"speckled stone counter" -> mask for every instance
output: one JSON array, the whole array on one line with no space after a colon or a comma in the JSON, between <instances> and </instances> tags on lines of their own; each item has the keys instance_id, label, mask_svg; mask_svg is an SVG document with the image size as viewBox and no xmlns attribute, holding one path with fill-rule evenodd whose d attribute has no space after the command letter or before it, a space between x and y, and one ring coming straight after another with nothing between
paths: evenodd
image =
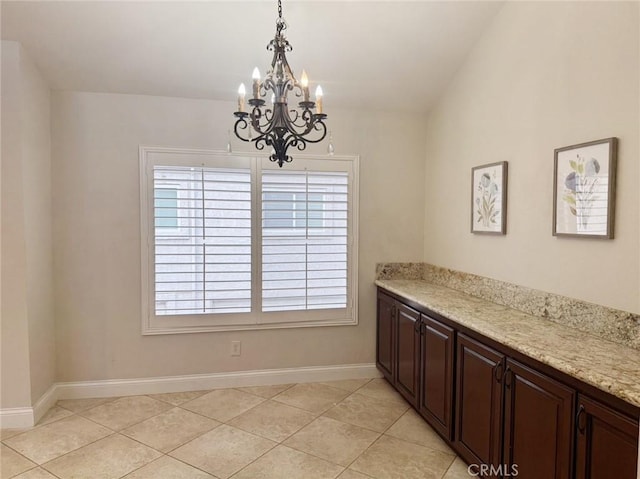
<instances>
[{"instance_id":1,"label":"speckled stone counter","mask_svg":"<svg viewBox=\"0 0 640 479\"><path fill-rule=\"evenodd\" d=\"M412 279L377 279L375 284L389 291L409 300L534 359L620 398L640 408L640 351L627 346L601 339L588 333L473 296L422 280Z\"/></svg>"},{"instance_id":2,"label":"speckled stone counter","mask_svg":"<svg viewBox=\"0 0 640 479\"><path fill-rule=\"evenodd\" d=\"M620 310L556 294L469 273L441 267L426 263L378 263L376 270L376 279L387 280L396 279L425 280L433 284L449 288L538 317L544 318L565 326L577 329L604 339L640 350L640 314Z\"/></svg>"}]
</instances>

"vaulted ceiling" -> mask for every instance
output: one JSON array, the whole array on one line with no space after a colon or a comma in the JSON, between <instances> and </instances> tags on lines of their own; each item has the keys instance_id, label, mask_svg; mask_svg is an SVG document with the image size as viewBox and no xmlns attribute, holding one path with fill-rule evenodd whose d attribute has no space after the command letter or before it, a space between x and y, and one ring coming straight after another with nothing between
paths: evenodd
<instances>
[{"instance_id":1,"label":"vaulted ceiling","mask_svg":"<svg viewBox=\"0 0 640 479\"><path fill-rule=\"evenodd\" d=\"M264 75L271 58L265 47L275 33L276 1L141 1L137 2L97 1L64 2L44 1L1 2L2 39L19 41L39 67L52 89L126 93L224 100L234 100L239 82L250 83L253 66L258 66ZM288 58L297 76L305 67L313 84L322 83L326 106L426 112L460 66L468 53L500 8L503 2L413 1L283 1L284 17L288 24L287 36L294 49Z\"/></svg>"}]
</instances>

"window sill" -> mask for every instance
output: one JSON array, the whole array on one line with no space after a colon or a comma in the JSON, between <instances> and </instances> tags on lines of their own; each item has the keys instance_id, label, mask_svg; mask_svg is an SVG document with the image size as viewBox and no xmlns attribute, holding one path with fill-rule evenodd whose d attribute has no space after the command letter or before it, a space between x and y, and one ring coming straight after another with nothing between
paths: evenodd
<instances>
[{"instance_id":1,"label":"window sill","mask_svg":"<svg viewBox=\"0 0 640 479\"><path fill-rule=\"evenodd\" d=\"M347 326L354 326L358 325L358 320L350 318L345 320L284 322L280 323L238 324L207 326L177 327L152 327L147 325L143 326L142 335L158 335L175 334L198 333L233 331L260 330L301 328L320 327Z\"/></svg>"}]
</instances>

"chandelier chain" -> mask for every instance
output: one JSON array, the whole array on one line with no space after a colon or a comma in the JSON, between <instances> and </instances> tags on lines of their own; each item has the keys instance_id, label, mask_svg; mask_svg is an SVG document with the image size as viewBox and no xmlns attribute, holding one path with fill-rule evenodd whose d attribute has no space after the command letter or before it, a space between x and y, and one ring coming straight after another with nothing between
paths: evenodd
<instances>
[{"instance_id":1,"label":"chandelier chain","mask_svg":"<svg viewBox=\"0 0 640 479\"><path fill-rule=\"evenodd\" d=\"M282 10L282 5L281 0L278 0L278 20L277 18L276 23L277 35L281 35L283 30L286 30L287 26L286 21L283 17Z\"/></svg>"}]
</instances>

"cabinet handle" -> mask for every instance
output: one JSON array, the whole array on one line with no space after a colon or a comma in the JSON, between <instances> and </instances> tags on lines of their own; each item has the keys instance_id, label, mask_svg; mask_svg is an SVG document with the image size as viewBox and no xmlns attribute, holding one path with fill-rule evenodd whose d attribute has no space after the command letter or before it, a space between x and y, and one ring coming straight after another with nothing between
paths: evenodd
<instances>
[{"instance_id":1,"label":"cabinet handle","mask_svg":"<svg viewBox=\"0 0 640 479\"><path fill-rule=\"evenodd\" d=\"M415 333L419 333L421 328L422 322L421 318L419 319L417 319L414 324L414 329Z\"/></svg>"},{"instance_id":2,"label":"cabinet handle","mask_svg":"<svg viewBox=\"0 0 640 479\"><path fill-rule=\"evenodd\" d=\"M502 381L503 377L504 370L504 366L502 362L499 362L494 369L494 373L496 381L499 383Z\"/></svg>"},{"instance_id":3,"label":"cabinet handle","mask_svg":"<svg viewBox=\"0 0 640 479\"><path fill-rule=\"evenodd\" d=\"M506 388L510 388L512 384L513 372L510 367L507 367L504 374L504 383Z\"/></svg>"},{"instance_id":4,"label":"cabinet handle","mask_svg":"<svg viewBox=\"0 0 640 479\"><path fill-rule=\"evenodd\" d=\"M585 420L586 418L586 413L584 405L580 405L579 408L578 412L576 416L576 422L578 430L580 434L585 434L586 428Z\"/></svg>"}]
</instances>

